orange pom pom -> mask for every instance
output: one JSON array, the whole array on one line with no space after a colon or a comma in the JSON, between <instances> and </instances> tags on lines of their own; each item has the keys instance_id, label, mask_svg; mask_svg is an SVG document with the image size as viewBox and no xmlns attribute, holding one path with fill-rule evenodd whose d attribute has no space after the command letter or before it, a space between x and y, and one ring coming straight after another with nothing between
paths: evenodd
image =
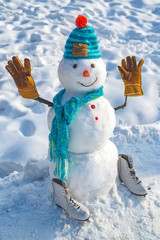
<instances>
[{"instance_id":1,"label":"orange pom pom","mask_svg":"<svg viewBox=\"0 0 160 240\"><path fill-rule=\"evenodd\" d=\"M83 28L87 26L87 18L85 16L79 15L78 16L75 21L77 27L79 28Z\"/></svg>"}]
</instances>

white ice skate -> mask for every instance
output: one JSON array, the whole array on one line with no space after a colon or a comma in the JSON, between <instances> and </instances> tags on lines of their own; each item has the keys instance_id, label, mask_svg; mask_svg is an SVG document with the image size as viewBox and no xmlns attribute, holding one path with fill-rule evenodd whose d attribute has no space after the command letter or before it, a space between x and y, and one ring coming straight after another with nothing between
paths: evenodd
<instances>
[{"instance_id":1,"label":"white ice skate","mask_svg":"<svg viewBox=\"0 0 160 240\"><path fill-rule=\"evenodd\" d=\"M89 219L90 215L89 210L84 206L72 198L71 191L68 187L67 189L67 184L64 180L63 182L59 179L54 178L52 181L52 183L54 199L57 205L65 210L69 215L71 217L77 220L84 221Z\"/></svg>"},{"instance_id":2,"label":"white ice skate","mask_svg":"<svg viewBox=\"0 0 160 240\"><path fill-rule=\"evenodd\" d=\"M118 168L120 181L129 189L129 191L136 195L140 196L144 196L148 194L148 190L147 188L142 182L136 174L136 172L134 168L133 163L132 157L129 156L124 154L120 154L119 156L118 163Z\"/></svg>"}]
</instances>

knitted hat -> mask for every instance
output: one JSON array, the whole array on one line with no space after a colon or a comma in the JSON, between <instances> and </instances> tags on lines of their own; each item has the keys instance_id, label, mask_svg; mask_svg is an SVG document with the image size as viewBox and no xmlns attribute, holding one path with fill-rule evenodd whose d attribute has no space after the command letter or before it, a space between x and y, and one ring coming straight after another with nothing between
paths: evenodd
<instances>
[{"instance_id":1,"label":"knitted hat","mask_svg":"<svg viewBox=\"0 0 160 240\"><path fill-rule=\"evenodd\" d=\"M76 20L75 22L77 27L72 31L68 38L66 42L64 55L62 56L66 59L96 59L101 57L101 54L98 47L98 42L97 37L93 28L94 27L88 26L87 25L87 18L81 15L79 15Z\"/></svg>"}]
</instances>

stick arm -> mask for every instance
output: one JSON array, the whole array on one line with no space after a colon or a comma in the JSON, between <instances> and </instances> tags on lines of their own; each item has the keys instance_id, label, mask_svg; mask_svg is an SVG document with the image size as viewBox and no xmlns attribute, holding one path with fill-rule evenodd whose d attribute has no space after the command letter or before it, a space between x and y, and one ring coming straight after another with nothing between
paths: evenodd
<instances>
[{"instance_id":1,"label":"stick arm","mask_svg":"<svg viewBox=\"0 0 160 240\"><path fill-rule=\"evenodd\" d=\"M124 104L113 109L115 109L115 111L116 111L120 109L124 109L127 105L127 95L125 96L125 100Z\"/></svg>"},{"instance_id":2,"label":"stick arm","mask_svg":"<svg viewBox=\"0 0 160 240\"><path fill-rule=\"evenodd\" d=\"M53 103L43 98L40 97L36 97L38 98L33 99L41 103L48 105L48 107L53 107Z\"/></svg>"}]
</instances>

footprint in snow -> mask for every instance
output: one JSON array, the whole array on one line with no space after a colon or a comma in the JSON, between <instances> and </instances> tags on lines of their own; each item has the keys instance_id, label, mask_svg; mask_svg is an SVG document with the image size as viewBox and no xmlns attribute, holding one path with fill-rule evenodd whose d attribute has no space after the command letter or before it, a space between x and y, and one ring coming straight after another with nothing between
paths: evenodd
<instances>
[{"instance_id":1,"label":"footprint in snow","mask_svg":"<svg viewBox=\"0 0 160 240\"><path fill-rule=\"evenodd\" d=\"M33 33L30 38L30 41L33 42L41 42L41 36L39 34Z\"/></svg>"},{"instance_id":2,"label":"footprint in snow","mask_svg":"<svg viewBox=\"0 0 160 240\"><path fill-rule=\"evenodd\" d=\"M33 136L35 132L36 128L34 124L31 120L24 120L21 124L20 129L19 129L24 136L27 137Z\"/></svg>"}]
</instances>

